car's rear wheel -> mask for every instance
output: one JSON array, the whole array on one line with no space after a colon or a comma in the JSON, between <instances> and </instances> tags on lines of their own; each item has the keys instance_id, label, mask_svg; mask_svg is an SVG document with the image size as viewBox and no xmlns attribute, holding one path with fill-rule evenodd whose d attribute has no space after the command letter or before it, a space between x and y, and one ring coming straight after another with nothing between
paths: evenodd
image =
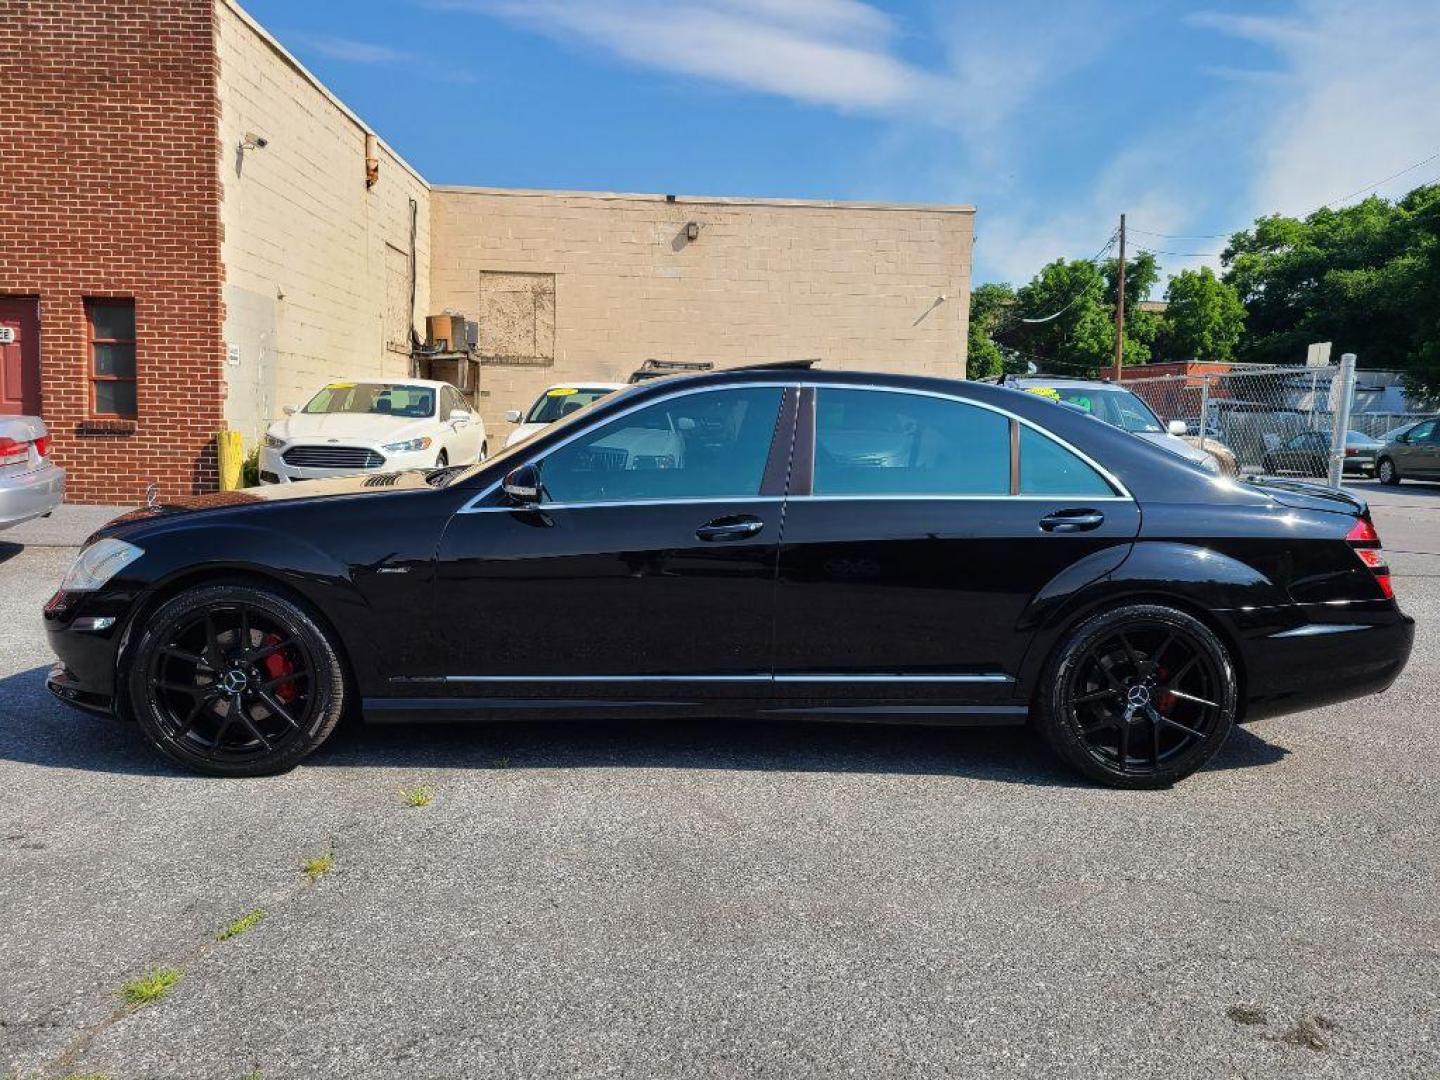
<instances>
[{"instance_id":1,"label":"car's rear wheel","mask_svg":"<svg viewBox=\"0 0 1440 1080\"><path fill-rule=\"evenodd\" d=\"M436 461L436 468L442 468L447 467L449 463L448 458L448 451L442 450L439 454Z\"/></svg>"},{"instance_id":2,"label":"car's rear wheel","mask_svg":"<svg viewBox=\"0 0 1440 1080\"><path fill-rule=\"evenodd\" d=\"M271 589L237 582L199 586L168 600L150 618L135 648L128 683L133 712L151 744L170 757L195 771L228 776L264 775L287 771L326 740L340 718L345 702L345 678L336 648L305 606Z\"/></svg>"},{"instance_id":3,"label":"car's rear wheel","mask_svg":"<svg viewBox=\"0 0 1440 1080\"><path fill-rule=\"evenodd\" d=\"M1376 475L1379 481L1383 484L1394 486L1399 484L1402 478L1392 459L1385 457L1378 461L1376 469Z\"/></svg>"},{"instance_id":4,"label":"car's rear wheel","mask_svg":"<svg viewBox=\"0 0 1440 1080\"><path fill-rule=\"evenodd\" d=\"M1104 612L1085 621L1055 650L1042 680L1037 715L1040 731L1054 752L1083 775L1107 785L1128 788L1163 788L1198 770L1215 754L1233 728L1237 705L1237 680L1227 648L1207 626L1187 613L1164 605L1134 604Z\"/></svg>"}]
</instances>

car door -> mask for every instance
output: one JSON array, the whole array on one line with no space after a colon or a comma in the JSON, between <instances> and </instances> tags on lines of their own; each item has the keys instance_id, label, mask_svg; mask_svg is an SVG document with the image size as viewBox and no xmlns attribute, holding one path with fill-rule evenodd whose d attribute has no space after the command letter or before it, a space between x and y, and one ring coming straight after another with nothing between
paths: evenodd
<instances>
[{"instance_id":1,"label":"car door","mask_svg":"<svg viewBox=\"0 0 1440 1080\"><path fill-rule=\"evenodd\" d=\"M1432 420L1423 422L1405 434L1403 443L1396 444L1394 452L1400 473L1404 477L1427 479L1440 477L1440 430L1440 424Z\"/></svg>"},{"instance_id":2,"label":"car door","mask_svg":"<svg viewBox=\"0 0 1440 1080\"><path fill-rule=\"evenodd\" d=\"M479 632L453 634L433 671L453 686L518 695L626 696L642 698L763 693L769 683L775 573L794 404L782 417L783 386L749 384L680 391L586 427L531 460L539 471L540 495L532 505L516 506L499 490L490 490L453 518L440 542L437 564L437 595Z\"/></svg>"},{"instance_id":3,"label":"car door","mask_svg":"<svg viewBox=\"0 0 1440 1080\"><path fill-rule=\"evenodd\" d=\"M982 703L1007 701L1030 638L1024 614L1046 585L1068 574L1072 587L1094 579L1118 565L1139 530L1139 512L1121 486L1046 432L997 410L942 395L891 389L821 386L802 397L777 586L775 670L777 695L794 698L872 697L877 699Z\"/></svg>"}]
</instances>

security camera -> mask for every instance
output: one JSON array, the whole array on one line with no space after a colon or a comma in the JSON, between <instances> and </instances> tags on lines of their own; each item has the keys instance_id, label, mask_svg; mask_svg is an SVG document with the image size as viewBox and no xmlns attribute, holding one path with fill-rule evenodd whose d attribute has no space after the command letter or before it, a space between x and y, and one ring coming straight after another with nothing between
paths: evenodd
<instances>
[{"instance_id":1,"label":"security camera","mask_svg":"<svg viewBox=\"0 0 1440 1080\"><path fill-rule=\"evenodd\" d=\"M241 141L241 149L264 149L268 144L268 139L255 133L247 130L243 135Z\"/></svg>"}]
</instances>

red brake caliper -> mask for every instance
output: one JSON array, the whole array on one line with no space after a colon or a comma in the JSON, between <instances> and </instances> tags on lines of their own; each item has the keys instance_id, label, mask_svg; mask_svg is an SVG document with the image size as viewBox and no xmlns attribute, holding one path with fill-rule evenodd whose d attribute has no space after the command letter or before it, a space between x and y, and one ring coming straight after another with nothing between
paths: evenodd
<instances>
[{"instance_id":1,"label":"red brake caliper","mask_svg":"<svg viewBox=\"0 0 1440 1080\"><path fill-rule=\"evenodd\" d=\"M1162 714L1168 716L1176 700L1173 692L1167 691L1156 699L1155 704ZM1156 667L1155 676L1157 683L1163 684L1168 676L1168 670L1163 667Z\"/></svg>"},{"instance_id":2,"label":"red brake caliper","mask_svg":"<svg viewBox=\"0 0 1440 1080\"><path fill-rule=\"evenodd\" d=\"M283 649L267 656L260 662L270 681L293 673L294 667ZM274 690L276 698L285 704L294 700L298 692L293 682L287 681L277 685ZM273 632L266 635L262 641L262 647L267 647L280 643L281 637Z\"/></svg>"}]
</instances>

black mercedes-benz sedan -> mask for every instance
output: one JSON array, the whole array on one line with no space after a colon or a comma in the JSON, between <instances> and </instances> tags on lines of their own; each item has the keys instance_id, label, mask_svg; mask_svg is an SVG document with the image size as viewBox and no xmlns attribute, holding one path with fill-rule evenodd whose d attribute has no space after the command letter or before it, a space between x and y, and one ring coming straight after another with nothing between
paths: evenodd
<instances>
[{"instance_id":1,"label":"black mercedes-benz sedan","mask_svg":"<svg viewBox=\"0 0 1440 1080\"><path fill-rule=\"evenodd\" d=\"M1382 691L1400 674L1411 648L1414 621L1400 612L1367 506L1350 496L1298 482L1235 483L1078 411L1014 389L945 379L814 370L803 364L779 364L655 380L603 398L481 465L332 480L210 496L135 511L92 536L43 613L58 663L48 684L73 705L136 721L150 743L182 764L211 774L256 775L288 769L320 745L347 711L372 722L629 717L737 717L966 725L1031 723L1059 756L1088 778L1125 788L1165 786L1205 765L1237 722Z\"/></svg>"}]
</instances>

